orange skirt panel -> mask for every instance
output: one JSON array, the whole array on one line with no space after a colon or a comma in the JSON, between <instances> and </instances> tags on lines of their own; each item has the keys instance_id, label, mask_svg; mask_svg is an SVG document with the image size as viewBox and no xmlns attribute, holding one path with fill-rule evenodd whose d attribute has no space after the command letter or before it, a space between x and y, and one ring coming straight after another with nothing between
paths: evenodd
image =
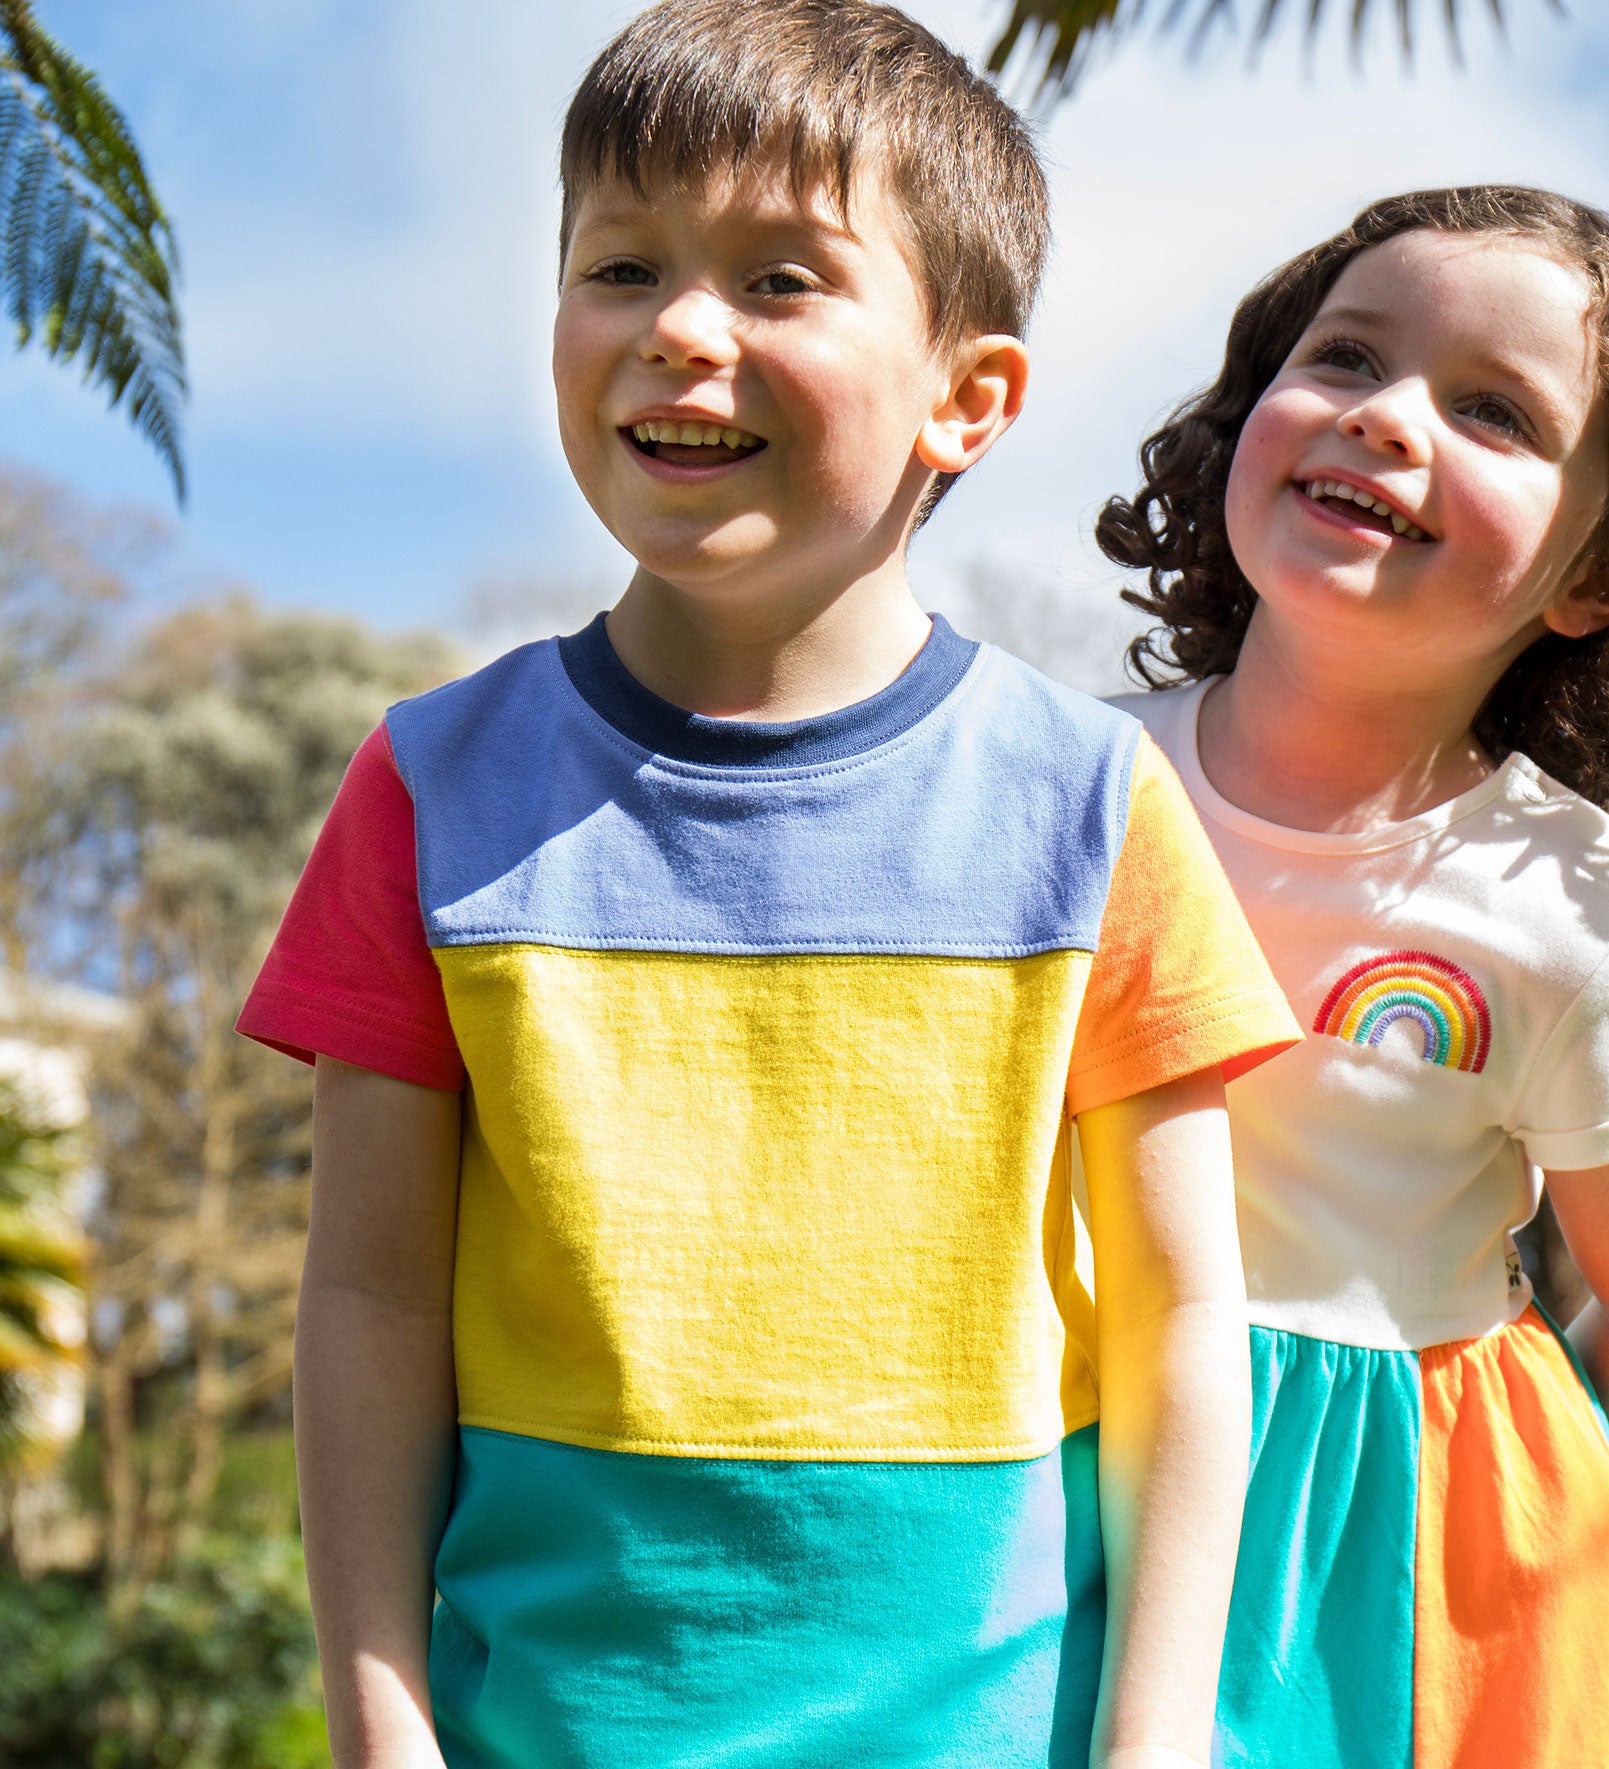
<instances>
[{"instance_id":1,"label":"orange skirt panel","mask_svg":"<svg viewBox=\"0 0 1609 1769\"><path fill-rule=\"evenodd\" d=\"M1416 1554L1414 1716L1414 1769L1581 1769L1609 1763L1609 1438L1572 1362L1549 1324L1532 1308L1507 1330L1422 1351L1423 1413Z\"/></svg>"}]
</instances>

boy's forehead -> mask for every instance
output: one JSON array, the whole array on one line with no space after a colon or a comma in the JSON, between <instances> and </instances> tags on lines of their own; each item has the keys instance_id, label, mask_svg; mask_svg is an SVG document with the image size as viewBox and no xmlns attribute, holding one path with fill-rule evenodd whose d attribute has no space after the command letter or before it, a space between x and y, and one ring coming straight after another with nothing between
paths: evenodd
<instances>
[{"instance_id":1,"label":"boy's forehead","mask_svg":"<svg viewBox=\"0 0 1609 1769\"><path fill-rule=\"evenodd\" d=\"M686 169L643 166L639 182L606 169L591 177L575 196L575 228L640 224L661 214L669 198L698 210L707 226L727 222L780 229L790 228L840 236L846 240L864 242L871 232L898 230L903 219L878 156L860 155L846 191L825 171L795 165L781 152L731 165Z\"/></svg>"}]
</instances>

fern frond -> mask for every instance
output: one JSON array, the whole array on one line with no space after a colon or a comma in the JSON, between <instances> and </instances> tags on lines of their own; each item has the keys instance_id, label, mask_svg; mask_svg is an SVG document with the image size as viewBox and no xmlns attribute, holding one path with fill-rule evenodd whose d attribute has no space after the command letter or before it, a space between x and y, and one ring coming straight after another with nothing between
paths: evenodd
<instances>
[{"instance_id":1,"label":"fern frond","mask_svg":"<svg viewBox=\"0 0 1609 1769\"><path fill-rule=\"evenodd\" d=\"M1018 57L1033 66L1032 83L1042 96L1059 97L1071 91L1095 51L1130 38L1147 19L1147 0L1013 0L1012 11L987 61L990 71L999 75ZM1290 13L1301 15L1301 28L1310 44L1335 10L1350 11L1348 28L1354 52L1360 55L1372 17L1389 5L1394 13L1400 56L1412 65L1423 8L1417 0L1305 0L1249 0L1257 11L1247 34L1252 54L1267 42ZM1159 24L1160 33L1185 30L1189 54L1198 52L1215 28L1235 29L1239 23L1235 0L1171 0ZM1437 12L1455 62L1462 60L1462 24L1481 0L1423 0ZM1508 8L1503 0L1483 0L1499 34L1506 34ZM1551 12L1564 13L1563 0L1542 0Z\"/></svg>"},{"instance_id":2,"label":"fern frond","mask_svg":"<svg viewBox=\"0 0 1609 1769\"><path fill-rule=\"evenodd\" d=\"M150 185L127 123L95 78L37 25L28 0L0 0L0 294L21 348L35 339L50 358L80 363L86 381L104 390L112 407L122 403L131 422L168 466L180 502L186 494L179 417L187 388L176 295L177 251L169 222Z\"/></svg>"}]
</instances>

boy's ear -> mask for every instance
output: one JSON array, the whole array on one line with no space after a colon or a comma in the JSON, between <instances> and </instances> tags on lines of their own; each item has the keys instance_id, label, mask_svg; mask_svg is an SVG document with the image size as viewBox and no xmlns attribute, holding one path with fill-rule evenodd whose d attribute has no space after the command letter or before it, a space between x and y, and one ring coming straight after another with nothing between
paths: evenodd
<instances>
[{"instance_id":1,"label":"boy's ear","mask_svg":"<svg viewBox=\"0 0 1609 1769\"><path fill-rule=\"evenodd\" d=\"M1598 554L1571 587L1560 595L1543 613L1544 621L1551 631L1567 638L1585 638L1609 626L1609 561Z\"/></svg>"},{"instance_id":2,"label":"boy's ear","mask_svg":"<svg viewBox=\"0 0 1609 1769\"><path fill-rule=\"evenodd\" d=\"M923 464L937 473L960 473L975 463L1020 414L1029 376L1029 353L1020 339L1001 333L970 340L952 361L949 388L919 431L915 451Z\"/></svg>"}]
</instances>

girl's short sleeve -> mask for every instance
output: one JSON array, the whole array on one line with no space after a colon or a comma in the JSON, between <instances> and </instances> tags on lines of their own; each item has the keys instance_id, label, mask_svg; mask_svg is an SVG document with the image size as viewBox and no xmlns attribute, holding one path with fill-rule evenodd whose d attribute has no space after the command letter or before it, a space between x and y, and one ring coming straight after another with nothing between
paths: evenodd
<instances>
[{"instance_id":1,"label":"girl's short sleeve","mask_svg":"<svg viewBox=\"0 0 1609 1769\"><path fill-rule=\"evenodd\" d=\"M321 1054L419 1085L456 1090L464 1083L464 1067L449 1019L440 975L426 941L417 888L413 802L398 772L383 723L362 743L347 771L239 1020L239 1032L308 1063Z\"/></svg>"},{"instance_id":2,"label":"girl's short sleeve","mask_svg":"<svg viewBox=\"0 0 1609 1769\"><path fill-rule=\"evenodd\" d=\"M1577 995L1537 1054L1518 1099L1511 1133L1523 1146L1529 1159L1543 1169L1570 1171L1609 1164L1609 960L1605 959Z\"/></svg>"}]
</instances>

